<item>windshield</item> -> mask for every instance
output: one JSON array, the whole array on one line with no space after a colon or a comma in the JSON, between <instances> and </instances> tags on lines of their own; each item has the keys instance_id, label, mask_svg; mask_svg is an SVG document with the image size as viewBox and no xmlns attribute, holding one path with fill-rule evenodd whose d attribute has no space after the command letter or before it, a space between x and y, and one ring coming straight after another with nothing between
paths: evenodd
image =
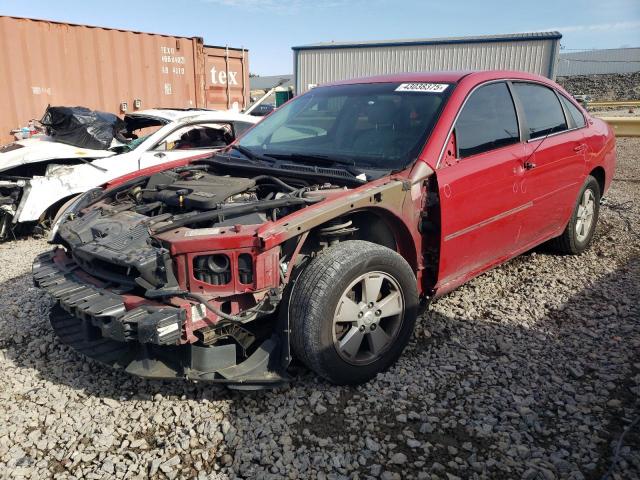
<instances>
[{"instance_id":1,"label":"windshield","mask_svg":"<svg viewBox=\"0 0 640 480\"><path fill-rule=\"evenodd\" d=\"M338 161L347 161L358 167L391 170L402 169L416 159L434 126L445 102L453 87L447 84L409 83L379 83L347 85L316 88L286 104L257 125L239 140L239 145L257 155L270 156L287 156L293 161L309 156L322 156Z\"/></svg>"},{"instance_id":2,"label":"windshield","mask_svg":"<svg viewBox=\"0 0 640 480\"><path fill-rule=\"evenodd\" d=\"M129 141L128 143L122 146L124 150L128 151L132 151L135 149L146 140L149 136L150 135L146 135Z\"/></svg>"},{"instance_id":3,"label":"windshield","mask_svg":"<svg viewBox=\"0 0 640 480\"><path fill-rule=\"evenodd\" d=\"M108 150L118 153L124 153L134 150L140 146L148 137L156 132L169 123L169 120L158 117L143 115L125 115L124 119L126 128Z\"/></svg>"}]
</instances>

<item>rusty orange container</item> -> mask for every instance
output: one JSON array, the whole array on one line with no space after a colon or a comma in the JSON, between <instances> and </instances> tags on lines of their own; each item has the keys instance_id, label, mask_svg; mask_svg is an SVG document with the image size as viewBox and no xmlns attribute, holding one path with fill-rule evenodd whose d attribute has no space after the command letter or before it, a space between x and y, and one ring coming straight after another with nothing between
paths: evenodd
<instances>
[{"instance_id":1,"label":"rusty orange container","mask_svg":"<svg viewBox=\"0 0 640 480\"><path fill-rule=\"evenodd\" d=\"M249 98L249 76L247 51L242 49L233 49L224 47L204 46L204 71L207 108L220 109L237 108L241 109L246 106Z\"/></svg>"},{"instance_id":2,"label":"rusty orange container","mask_svg":"<svg viewBox=\"0 0 640 480\"><path fill-rule=\"evenodd\" d=\"M200 37L180 37L5 16L0 16L0 86L0 144L12 140L10 131L26 125L30 119L39 119L48 105L82 106L118 114L139 109L166 107L227 109L236 106L239 110L246 106L249 97L248 51L243 49L205 46Z\"/></svg>"}]
</instances>

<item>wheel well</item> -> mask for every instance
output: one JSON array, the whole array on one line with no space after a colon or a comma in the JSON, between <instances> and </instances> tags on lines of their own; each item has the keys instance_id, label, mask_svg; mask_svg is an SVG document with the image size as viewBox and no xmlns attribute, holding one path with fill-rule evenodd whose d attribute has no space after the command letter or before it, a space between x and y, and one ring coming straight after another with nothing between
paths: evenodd
<instances>
[{"instance_id":1,"label":"wheel well","mask_svg":"<svg viewBox=\"0 0 640 480\"><path fill-rule=\"evenodd\" d=\"M343 240L363 240L389 248L401 254L407 261L415 272L417 268L417 259L413 240L406 226L403 222L387 212L368 209L351 213L335 220L339 222L344 221L351 221L354 231ZM321 226L314 231L319 232L323 226Z\"/></svg>"},{"instance_id":2,"label":"wheel well","mask_svg":"<svg viewBox=\"0 0 640 480\"><path fill-rule=\"evenodd\" d=\"M391 249L397 252L398 246L394 233L390 226L378 215L370 211L360 211L349 216L358 230L354 234L353 239L363 240L371 242Z\"/></svg>"},{"instance_id":3,"label":"wheel well","mask_svg":"<svg viewBox=\"0 0 640 480\"><path fill-rule=\"evenodd\" d=\"M603 168L601 167L596 167L595 169L590 172L590 175L594 177L597 181L599 186L601 197L604 192L605 186L605 172Z\"/></svg>"}]
</instances>

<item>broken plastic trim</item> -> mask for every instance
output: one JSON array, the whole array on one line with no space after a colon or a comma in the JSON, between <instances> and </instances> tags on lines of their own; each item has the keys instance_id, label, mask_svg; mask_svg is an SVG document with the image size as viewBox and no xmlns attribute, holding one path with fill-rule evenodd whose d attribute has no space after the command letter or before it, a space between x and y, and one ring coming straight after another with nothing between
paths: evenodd
<instances>
[{"instance_id":1,"label":"broken plastic trim","mask_svg":"<svg viewBox=\"0 0 640 480\"><path fill-rule=\"evenodd\" d=\"M57 304L51 309L50 322L61 341L87 356L117 369L123 369L128 373L146 378L165 379L186 379L224 383L230 388L247 389L258 389L276 386L290 380L286 372L289 360L283 360L282 351L288 347L288 338L279 327L274 328L273 334L259 345L254 352L241 362L237 362L237 344L209 345L178 344L184 324L184 310L169 306L143 306L127 311L120 295L87 283L74 275L75 263L70 259L55 259L54 251L39 256L33 264L34 283L53 296Z\"/></svg>"},{"instance_id":2,"label":"broken plastic trim","mask_svg":"<svg viewBox=\"0 0 640 480\"><path fill-rule=\"evenodd\" d=\"M61 341L82 354L108 366L139 377L154 379L184 379L226 384L229 388L253 390L273 387L289 382L290 378L286 372L288 363L280 363L280 352L283 346L283 339L275 334L263 341L250 356L240 363L237 362L237 345L231 344L210 346L189 344L170 346L162 346L132 342L120 342L102 337L93 330L86 320L78 318L56 305L51 309L50 322L55 332Z\"/></svg>"}]
</instances>

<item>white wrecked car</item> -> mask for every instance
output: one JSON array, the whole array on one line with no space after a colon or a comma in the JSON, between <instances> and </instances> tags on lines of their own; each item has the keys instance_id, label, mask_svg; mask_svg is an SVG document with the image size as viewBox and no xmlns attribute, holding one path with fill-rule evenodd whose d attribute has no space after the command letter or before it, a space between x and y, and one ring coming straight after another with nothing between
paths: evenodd
<instances>
[{"instance_id":1,"label":"white wrecked car","mask_svg":"<svg viewBox=\"0 0 640 480\"><path fill-rule=\"evenodd\" d=\"M259 117L228 111L164 109L154 109L132 113L125 116L127 142L114 141L108 149L98 150L84 148L60 142L51 137L44 135L19 141L0 147L0 240L8 238L17 226L34 227L46 227L61 206L72 197L123 175L137 170L203 153L213 152L228 145L239 135L259 121Z\"/></svg>"}]
</instances>

